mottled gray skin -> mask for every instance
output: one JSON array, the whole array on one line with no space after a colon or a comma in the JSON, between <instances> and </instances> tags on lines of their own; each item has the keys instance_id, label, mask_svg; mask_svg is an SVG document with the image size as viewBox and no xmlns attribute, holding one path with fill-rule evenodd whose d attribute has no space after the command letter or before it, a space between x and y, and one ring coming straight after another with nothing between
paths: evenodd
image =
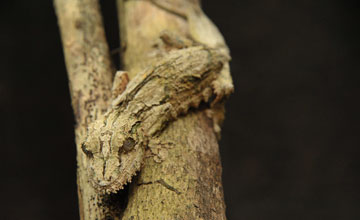
<instances>
[{"instance_id":1,"label":"mottled gray skin","mask_svg":"<svg viewBox=\"0 0 360 220\"><path fill-rule=\"evenodd\" d=\"M222 68L230 59L218 50L202 46L196 46L169 52L168 56L160 61L155 65L136 75L127 86L126 90L114 100L111 109L89 127L87 139L82 144L83 151L87 156L87 162L88 174L91 178L93 186L99 191L108 193L115 192L123 188L140 169L144 156L146 147L150 139L154 139L167 125L170 121L174 120L181 114L185 114L190 107L197 108L201 102L209 102L212 95L224 97L224 94L215 94L212 82L218 78ZM219 100L215 96L213 100Z\"/></svg>"}]
</instances>

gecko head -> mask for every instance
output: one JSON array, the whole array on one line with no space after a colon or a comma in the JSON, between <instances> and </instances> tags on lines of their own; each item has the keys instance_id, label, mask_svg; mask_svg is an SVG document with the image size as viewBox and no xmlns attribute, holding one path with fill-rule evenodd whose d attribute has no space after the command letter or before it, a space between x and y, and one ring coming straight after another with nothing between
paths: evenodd
<instances>
[{"instance_id":1,"label":"gecko head","mask_svg":"<svg viewBox=\"0 0 360 220\"><path fill-rule=\"evenodd\" d=\"M137 138L120 132L112 132L104 130L100 130L98 134L94 134L89 135L86 141L81 146L82 150L86 156L86 160L87 172L94 188L102 192L115 192L123 188L126 183L131 181L131 178L140 168L144 152L143 148Z\"/></svg>"}]
</instances>

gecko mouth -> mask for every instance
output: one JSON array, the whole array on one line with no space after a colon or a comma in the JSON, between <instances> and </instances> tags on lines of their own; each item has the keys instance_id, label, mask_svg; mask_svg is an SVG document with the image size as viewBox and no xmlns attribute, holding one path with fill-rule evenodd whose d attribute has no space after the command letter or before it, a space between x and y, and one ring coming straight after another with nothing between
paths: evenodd
<instances>
[{"instance_id":1,"label":"gecko mouth","mask_svg":"<svg viewBox=\"0 0 360 220\"><path fill-rule=\"evenodd\" d=\"M98 185L102 187L105 187L109 185L110 184L112 183L110 181L106 181L102 180L100 181L98 181Z\"/></svg>"},{"instance_id":2,"label":"gecko mouth","mask_svg":"<svg viewBox=\"0 0 360 220\"><path fill-rule=\"evenodd\" d=\"M105 189L105 190L110 187L116 183L116 180L109 180L111 181L103 180L99 180L95 182L95 186L96 184L98 188Z\"/></svg>"},{"instance_id":3,"label":"gecko mouth","mask_svg":"<svg viewBox=\"0 0 360 220\"><path fill-rule=\"evenodd\" d=\"M115 193L120 190L124 188L125 185L127 185L126 183L122 185L120 184L116 181L115 180L111 181L102 180L100 181L93 181L94 185L93 183L94 188L100 192L104 193Z\"/></svg>"},{"instance_id":4,"label":"gecko mouth","mask_svg":"<svg viewBox=\"0 0 360 220\"><path fill-rule=\"evenodd\" d=\"M93 182L95 186L102 189L106 189L108 188L113 186L111 185L116 185L117 181L118 182L117 178L111 177L108 179L106 178L94 180Z\"/></svg>"},{"instance_id":5,"label":"gecko mouth","mask_svg":"<svg viewBox=\"0 0 360 220\"><path fill-rule=\"evenodd\" d=\"M98 179L96 180L94 179L91 181L93 186L97 191L102 192L111 193L115 193L120 190L124 188L130 181L131 183L131 179L129 175L124 175L116 178L106 179Z\"/></svg>"}]
</instances>

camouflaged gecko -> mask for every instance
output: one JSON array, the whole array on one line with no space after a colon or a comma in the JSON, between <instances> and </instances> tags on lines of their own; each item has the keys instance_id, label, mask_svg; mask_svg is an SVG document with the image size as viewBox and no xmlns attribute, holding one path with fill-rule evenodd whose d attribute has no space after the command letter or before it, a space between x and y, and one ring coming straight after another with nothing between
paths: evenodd
<instances>
[{"instance_id":1,"label":"camouflaged gecko","mask_svg":"<svg viewBox=\"0 0 360 220\"><path fill-rule=\"evenodd\" d=\"M168 56L159 61L153 66L136 75L129 83L124 91L113 101L112 106L103 116L89 126L87 138L82 145L82 150L86 155L87 171L94 188L100 192L107 193L115 192L123 188L140 169L143 161L146 147L150 140L160 134L167 124L182 114L186 113L190 107L198 107L201 102L209 102L211 97L215 95L212 83L217 79L225 63L230 59L218 50L209 48L203 45L198 45L169 52ZM114 87L115 95L125 89L123 81L127 81L126 73L120 73L116 77L122 80L114 80Z\"/></svg>"},{"instance_id":2,"label":"camouflaged gecko","mask_svg":"<svg viewBox=\"0 0 360 220\"><path fill-rule=\"evenodd\" d=\"M180 38L169 33L162 33L161 38L164 43L179 50L172 51L163 59L153 66L138 74L130 82L124 92L128 79L126 73L121 72L115 77L113 91L113 104L106 114L89 126L87 138L82 145L83 152L87 155L87 171L94 188L101 192L110 193L122 189L140 169L144 158L146 147L149 141L161 133L168 123L174 120L181 114L185 114L191 106L195 108L202 102L210 102L211 109L206 112L213 119L214 130L219 137L220 131L220 125L224 114L223 106L220 102L234 90L229 68L229 51L221 34L215 26L197 4L180 4L188 6L186 8L178 7L172 2L165 0L148 0L155 5L179 16L187 20L189 25L189 32L191 40Z\"/></svg>"}]
</instances>

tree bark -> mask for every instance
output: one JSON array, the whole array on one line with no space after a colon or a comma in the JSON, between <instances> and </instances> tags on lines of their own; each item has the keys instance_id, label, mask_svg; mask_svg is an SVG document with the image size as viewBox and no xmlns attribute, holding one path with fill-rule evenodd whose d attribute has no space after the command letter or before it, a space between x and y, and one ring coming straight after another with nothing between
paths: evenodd
<instances>
[{"instance_id":1,"label":"tree bark","mask_svg":"<svg viewBox=\"0 0 360 220\"><path fill-rule=\"evenodd\" d=\"M221 177L221 165L218 145L212 122L206 115L204 110L198 110L190 113L173 122L159 137L158 146L149 146L151 152L157 156L163 158L163 162L158 162L152 157L146 158L143 168L131 188L128 205L125 211L123 219L225 219L225 207ZM162 31L169 30L184 37L191 35L189 20L180 14L175 14L149 1L130 1L118 0L118 5L120 29L122 43L123 59L124 66L131 76L152 63L157 56L156 41ZM169 8L178 8L199 7L199 2L183 1L170 1Z\"/></svg>"},{"instance_id":2,"label":"tree bark","mask_svg":"<svg viewBox=\"0 0 360 220\"><path fill-rule=\"evenodd\" d=\"M87 133L87 128L90 123L94 121L107 110L111 100L111 89L114 70L112 66L108 47L105 36L99 5L97 0L55 0L54 4L60 28L65 59L68 74L70 91L76 123L75 133L76 135L77 159L77 178L80 218L88 220L105 219L109 212L109 207L102 204L105 198L94 190L89 181L86 171L86 159L81 149L81 144Z\"/></svg>"},{"instance_id":3,"label":"tree bark","mask_svg":"<svg viewBox=\"0 0 360 220\"><path fill-rule=\"evenodd\" d=\"M95 190L86 171L87 161L81 146L86 137L88 126L106 112L110 105L111 97L111 90L114 70L112 66L99 8L97 0L54 0L57 15L61 32L73 106L76 122L76 136L78 171L78 190L80 214L80 219L225 219L225 206L221 178L221 164L216 135L219 131L218 123L223 119L223 104L210 111L205 108L193 109L169 124L151 143L146 149L146 156L141 171L130 185L127 202L125 197L127 191L123 190L115 194L104 194ZM210 47L223 49L224 55L228 53L227 48L216 28L201 14L200 3L196 0L171 1L161 0L148 1L144 0L118 0L122 56L122 60L131 80L134 76L166 55L163 51L158 48L161 31L168 30L177 35L191 38ZM216 90L232 91L232 84L226 63L219 84L214 84ZM202 30L201 26L206 26L210 27Z\"/></svg>"}]
</instances>

